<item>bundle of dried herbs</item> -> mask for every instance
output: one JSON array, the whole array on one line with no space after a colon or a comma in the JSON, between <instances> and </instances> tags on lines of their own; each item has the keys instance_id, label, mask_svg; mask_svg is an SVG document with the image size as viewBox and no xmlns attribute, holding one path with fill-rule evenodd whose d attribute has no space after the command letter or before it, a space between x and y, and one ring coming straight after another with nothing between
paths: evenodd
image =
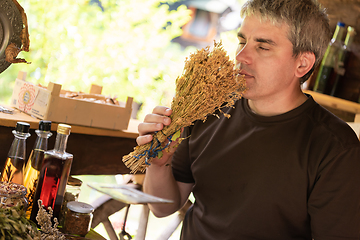
<instances>
[{"instance_id":1,"label":"bundle of dried herbs","mask_svg":"<svg viewBox=\"0 0 360 240\"><path fill-rule=\"evenodd\" d=\"M133 152L123 157L123 161L126 166L131 169L131 173L140 172L144 172L147 166L151 164L152 158L162 156L162 152L169 144L164 143L174 140L179 137L181 128L191 125L194 121L199 120L205 121L208 116L219 110L223 107L233 106L234 102L241 98L246 88L244 79L239 69L235 69L234 63L230 60L222 46L221 42L215 43L211 50L209 46L192 54L186 59L183 74L176 79L176 93L171 105L172 111L170 118L173 120L169 126L165 126L163 130L154 134L152 142L135 148Z\"/></svg>"},{"instance_id":2,"label":"bundle of dried herbs","mask_svg":"<svg viewBox=\"0 0 360 240\"><path fill-rule=\"evenodd\" d=\"M40 240L40 233L37 228L35 224L29 220L25 218L25 214L19 214L23 208L20 206L15 206L11 208L0 208L0 240L24 240L22 239L31 240Z\"/></svg>"}]
</instances>

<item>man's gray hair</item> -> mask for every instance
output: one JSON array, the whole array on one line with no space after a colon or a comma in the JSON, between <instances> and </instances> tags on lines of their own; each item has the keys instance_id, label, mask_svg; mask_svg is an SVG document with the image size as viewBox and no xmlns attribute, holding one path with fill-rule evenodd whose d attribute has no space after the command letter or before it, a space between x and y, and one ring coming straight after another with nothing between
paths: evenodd
<instances>
[{"instance_id":1,"label":"man's gray hair","mask_svg":"<svg viewBox=\"0 0 360 240\"><path fill-rule=\"evenodd\" d=\"M243 5L240 16L245 17L249 15L254 15L259 16L261 20L268 20L275 24L279 24L286 23L289 27L288 39L293 43L293 56L295 57L304 52L313 52L316 59L313 68L306 74L302 77L301 81L304 82L308 79L321 60L331 39L331 33L329 25L329 20L325 10L316 0L249 0Z\"/></svg>"}]
</instances>

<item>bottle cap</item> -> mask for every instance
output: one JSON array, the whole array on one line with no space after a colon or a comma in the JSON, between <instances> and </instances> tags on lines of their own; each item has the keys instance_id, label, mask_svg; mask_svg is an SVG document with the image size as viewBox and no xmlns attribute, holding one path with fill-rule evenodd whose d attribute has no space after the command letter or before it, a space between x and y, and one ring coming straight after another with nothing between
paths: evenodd
<instances>
[{"instance_id":1,"label":"bottle cap","mask_svg":"<svg viewBox=\"0 0 360 240\"><path fill-rule=\"evenodd\" d=\"M75 178L71 176L70 176L68 180L67 184L73 186L80 186L82 185L82 181L79 179Z\"/></svg>"},{"instance_id":2,"label":"bottle cap","mask_svg":"<svg viewBox=\"0 0 360 240\"><path fill-rule=\"evenodd\" d=\"M51 129L51 121L41 120L39 123L39 130L44 131L50 131Z\"/></svg>"},{"instance_id":3,"label":"bottle cap","mask_svg":"<svg viewBox=\"0 0 360 240\"><path fill-rule=\"evenodd\" d=\"M348 26L347 31L349 33L355 33L356 34L354 27L350 26Z\"/></svg>"},{"instance_id":4,"label":"bottle cap","mask_svg":"<svg viewBox=\"0 0 360 240\"><path fill-rule=\"evenodd\" d=\"M92 213L94 210L94 208L89 204L82 202L75 201L71 201L67 203L67 208L72 211L74 212L81 213Z\"/></svg>"},{"instance_id":5,"label":"bottle cap","mask_svg":"<svg viewBox=\"0 0 360 240\"><path fill-rule=\"evenodd\" d=\"M337 25L341 27L345 27L345 23L339 21L337 24Z\"/></svg>"},{"instance_id":6,"label":"bottle cap","mask_svg":"<svg viewBox=\"0 0 360 240\"><path fill-rule=\"evenodd\" d=\"M16 131L23 133L29 133L30 125L29 123L21 122L17 122L16 127Z\"/></svg>"},{"instance_id":7,"label":"bottle cap","mask_svg":"<svg viewBox=\"0 0 360 240\"><path fill-rule=\"evenodd\" d=\"M58 124L57 133L68 135L70 134L71 126L66 124Z\"/></svg>"}]
</instances>

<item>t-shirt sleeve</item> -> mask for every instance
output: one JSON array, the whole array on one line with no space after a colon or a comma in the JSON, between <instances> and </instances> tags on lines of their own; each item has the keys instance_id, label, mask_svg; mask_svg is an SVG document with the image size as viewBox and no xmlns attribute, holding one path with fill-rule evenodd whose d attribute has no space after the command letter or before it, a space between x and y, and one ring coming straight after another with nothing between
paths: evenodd
<instances>
[{"instance_id":1,"label":"t-shirt sleeve","mask_svg":"<svg viewBox=\"0 0 360 240\"><path fill-rule=\"evenodd\" d=\"M191 127L186 127L182 133L181 137L184 138L175 152L172 159L172 169L175 180L180 182L189 183L193 183L195 182L192 174L191 167L191 160L189 154L189 140L191 131Z\"/></svg>"},{"instance_id":2,"label":"t-shirt sleeve","mask_svg":"<svg viewBox=\"0 0 360 240\"><path fill-rule=\"evenodd\" d=\"M360 148L360 144L346 149L331 159L323 161L318 168L317 179L310 194L308 202L308 210L310 217L311 227L314 239L340 240L341 239L358 239L360 235Z\"/></svg>"}]
</instances>

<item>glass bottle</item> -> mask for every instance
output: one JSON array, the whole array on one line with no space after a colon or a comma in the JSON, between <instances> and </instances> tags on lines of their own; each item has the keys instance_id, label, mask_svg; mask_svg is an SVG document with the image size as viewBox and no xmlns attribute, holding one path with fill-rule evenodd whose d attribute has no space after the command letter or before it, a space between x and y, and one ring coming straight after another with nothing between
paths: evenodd
<instances>
[{"instance_id":1,"label":"glass bottle","mask_svg":"<svg viewBox=\"0 0 360 240\"><path fill-rule=\"evenodd\" d=\"M14 134L14 139L10 148L6 162L1 175L0 181L5 182L11 182L23 185L23 177L25 161L26 149L26 140L30 135L29 131L30 127L30 124L23 122L17 122L16 129L11 132Z\"/></svg>"},{"instance_id":2,"label":"glass bottle","mask_svg":"<svg viewBox=\"0 0 360 240\"><path fill-rule=\"evenodd\" d=\"M314 87L314 91L326 94L330 94L336 73L334 71L335 64L339 63L338 62L338 55L342 45L342 41L345 30L345 24L341 22L338 22L333 36L329 44L325 53L322 61L320 65L319 71L316 79Z\"/></svg>"},{"instance_id":3,"label":"glass bottle","mask_svg":"<svg viewBox=\"0 0 360 240\"><path fill-rule=\"evenodd\" d=\"M48 139L52 136L51 129L51 121L40 120L39 125L39 129L35 131L37 137L29 158L26 165L24 175L24 185L27 189L27 198L29 202L28 207L26 214L26 217L29 218L30 216L37 184L44 156L44 152L48 149Z\"/></svg>"},{"instance_id":4,"label":"glass bottle","mask_svg":"<svg viewBox=\"0 0 360 240\"><path fill-rule=\"evenodd\" d=\"M39 208L37 202L40 198L45 208L51 207L53 211L53 216L59 219L59 216L64 196L66 186L70 173L73 156L72 154L66 152L66 148L71 126L64 124L58 124L57 133L54 149L45 152L42 166L40 172L37 189L36 190L33 207L31 213L30 219L36 223L36 218Z\"/></svg>"},{"instance_id":5,"label":"glass bottle","mask_svg":"<svg viewBox=\"0 0 360 240\"><path fill-rule=\"evenodd\" d=\"M345 38L344 44L340 50L339 55L339 63L334 66L338 68L336 70L335 68L336 76L332 90L330 94L330 95L334 96L338 96L338 91L341 86L340 85L343 79L342 79L345 74L345 69L348 63L349 58L351 54L351 49L354 38L356 34L354 27L348 26L347 30L347 34Z\"/></svg>"}]
</instances>

